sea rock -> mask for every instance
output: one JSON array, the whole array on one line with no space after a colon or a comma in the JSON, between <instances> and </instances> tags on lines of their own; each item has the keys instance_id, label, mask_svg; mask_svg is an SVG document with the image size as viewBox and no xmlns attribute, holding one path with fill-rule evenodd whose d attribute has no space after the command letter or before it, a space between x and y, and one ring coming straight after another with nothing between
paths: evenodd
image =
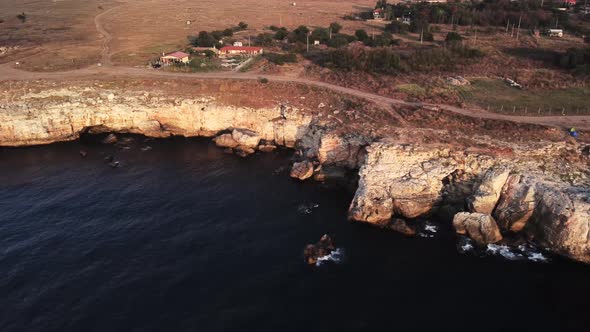
<instances>
[{"instance_id":1,"label":"sea rock","mask_svg":"<svg viewBox=\"0 0 590 332\"><path fill-rule=\"evenodd\" d=\"M261 136L257 133L251 130L245 129L234 129L231 134L231 137L241 146L251 148L256 148L261 140Z\"/></svg>"},{"instance_id":2,"label":"sea rock","mask_svg":"<svg viewBox=\"0 0 590 332\"><path fill-rule=\"evenodd\" d=\"M453 219L453 226L457 234L466 234L476 242L482 245L491 243L495 243L503 239L499 228L494 219L490 215L479 213L472 213L462 212L456 214Z\"/></svg>"},{"instance_id":3,"label":"sea rock","mask_svg":"<svg viewBox=\"0 0 590 332\"><path fill-rule=\"evenodd\" d=\"M369 222L381 222L388 219L392 216L398 216L410 219L426 215L432 212L433 208L443 200L443 189L450 174L460 169L468 173L477 173L483 164L489 163L489 158L476 155L454 154L448 149L441 148L382 142L375 142L368 147L366 160L359 173L360 177L358 188L349 209L349 217L354 220Z\"/></svg>"},{"instance_id":4,"label":"sea rock","mask_svg":"<svg viewBox=\"0 0 590 332\"><path fill-rule=\"evenodd\" d=\"M501 192L500 199L492 215L502 230L517 232L523 230L532 215L535 208L535 187L532 180L522 175L513 174L509 176Z\"/></svg>"},{"instance_id":5,"label":"sea rock","mask_svg":"<svg viewBox=\"0 0 590 332\"><path fill-rule=\"evenodd\" d=\"M277 148L275 145L271 144L262 144L258 146L258 150L262 152L269 153L267 152L272 152Z\"/></svg>"},{"instance_id":6,"label":"sea rock","mask_svg":"<svg viewBox=\"0 0 590 332\"><path fill-rule=\"evenodd\" d=\"M235 154L241 157L247 157L247 156L255 153L255 151L253 148L246 146L240 145L234 149Z\"/></svg>"},{"instance_id":7,"label":"sea rock","mask_svg":"<svg viewBox=\"0 0 590 332\"><path fill-rule=\"evenodd\" d=\"M405 220L397 218L395 218L389 223L388 228L395 231L407 236L415 236L416 234L416 229L408 224Z\"/></svg>"},{"instance_id":8,"label":"sea rock","mask_svg":"<svg viewBox=\"0 0 590 332\"><path fill-rule=\"evenodd\" d=\"M317 263L318 258L326 256L336 249L331 238L326 234L321 237L321 239L315 244L308 244L305 248L303 253L304 259L308 264L312 265Z\"/></svg>"},{"instance_id":9,"label":"sea rock","mask_svg":"<svg viewBox=\"0 0 590 332\"><path fill-rule=\"evenodd\" d=\"M544 246L555 252L579 261L590 263L590 196L588 192L582 189L555 188L539 182L535 189L535 198L537 205L525 229L526 232Z\"/></svg>"},{"instance_id":10,"label":"sea rock","mask_svg":"<svg viewBox=\"0 0 590 332\"><path fill-rule=\"evenodd\" d=\"M484 174L479 184L475 190L472 196L468 198L467 202L470 211L485 214L492 214L500 196L501 191L510 173L510 169L501 166L492 168L486 172Z\"/></svg>"},{"instance_id":11,"label":"sea rock","mask_svg":"<svg viewBox=\"0 0 590 332\"><path fill-rule=\"evenodd\" d=\"M307 161L304 161L300 162L295 162L292 167L290 174L291 177L303 180L310 178L313 174L314 170L314 166L312 162Z\"/></svg>"},{"instance_id":12,"label":"sea rock","mask_svg":"<svg viewBox=\"0 0 590 332\"><path fill-rule=\"evenodd\" d=\"M234 148L238 146L239 144L238 142L234 140L231 134L226 133L218 136L213 139L213 140L218 147L230 148Z\"/></svg>"},{"instance_id":13,"label":"sea rock","mask_svg":"<svg viewBox=\"0 0 590 332\"><path fill-rule=\"evenodd\" d=\"M112 144L117 143L118 139L116 135L113 133L111 133L107 135L102 141L103 144Z\"/></svg>"}]
</instances>

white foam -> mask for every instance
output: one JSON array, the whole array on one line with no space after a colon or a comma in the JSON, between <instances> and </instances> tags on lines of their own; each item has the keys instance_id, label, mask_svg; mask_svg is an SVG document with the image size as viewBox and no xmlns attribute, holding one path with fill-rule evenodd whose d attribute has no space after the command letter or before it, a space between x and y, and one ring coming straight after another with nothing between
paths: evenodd
<instances>
[{"instance_id":1,"label":"white foam","mask_svg":"<svg viewBox=\"0 0 590 332\"><path fill-rule=\"evenodd\" d=\"M474 246L470 243L468 242L466 243L460 247L462 252L468 252L474 249Z\"/></svg>"},{"instance_id":2,"label":"white foam","mask_svg":"<svg viewBox=\"0 0 590 332\"><path fill-rule=\"evenodd\" d=\"M302 204L298 206L298 212L302 214L310 214L314 211L312 210L319 207L319 204L315 203L310 203L312 204Z\"/></svg>"},{"instance_id":3,"label":"white foam","mask_svg":"<svg viewBox=\"0 0 590 332\"><path fill-rule=\"evenodd\" d=\"M341 248L336 248L336 249L326 256L318 257L316 264L316 266L320 266L326 262L333 261L331 262L340 263L344 261L345 254L344 256L344 250Z\"/></svg>"},{"instance_id":4,"label":"white foam","mask_svg":"<svg viewBox=\"0 0 590 332\"><path fill-rule=\"evenodd\" d=\"M438 231L438 227L434 225L428 224L425 225L425 230L429 232L436 233Z\"/></svg>"},{"instance_id":5,"label":"white foam","mask_svg":"<svg viewBox=\"0 0 590 332\"><path fill-rule=\"evenodd\" d=\"M531 252L533 253L528 253L528 258L530 261L537 262L548 262L548 258L543 255L542 253L538 252Z\"/></svg>"},{"instance_id":6,"label":"white foam","mask_svg":"<svg viewBox=\"0 0 590 332\"><path fill-rule=\"evenodd\" d=\"M520 254L515 252L513 252L511 248L505 245L488 244L487 247L487 253L494 255L500 255L505 258L511 260L516 260L524 257Z\"/></svg>"}]
</instances>

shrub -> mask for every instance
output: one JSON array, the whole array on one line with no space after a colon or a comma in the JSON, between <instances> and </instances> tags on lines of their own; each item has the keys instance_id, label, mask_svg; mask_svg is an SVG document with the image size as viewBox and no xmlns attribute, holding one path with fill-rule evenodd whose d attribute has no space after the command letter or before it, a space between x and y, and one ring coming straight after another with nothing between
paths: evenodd
<instances>
[{"instance_id":1,"label":"shrub","mask_svg":"<svg viewBox=\"0 0 590 332\"><path fill-rule=\"evenodd\" d=\"M409 26L398 21L394 21L389 24L385 26L385 31L387 31L394 34L404 34L408 32L409 28Z\"/></svg>"},{"instance_id":2,"label":"shrub","mask_svg":"<svg viewBox=\"0 0 590 332\"><path fill-rule=\"evenodd\" d=\"M287 35L287 37L291 43L298 42L302 43L306 43L307 41L307 34L309 33L309 29L306 26L302 25L297 28Z\"/></svg>"},{"instance_id":3,"label":"shrub","mask_svg":"<svg viewBox=\"0 0 590 332\"><path fill-rule=\"evenodd\" d=\"M315 29L314 29L311 35L311 40L318 40L325 43L325 42L329 40L330 36L329 30L324 28L317 28Z\"/></svg>"},{"instance_id":4,"label":"shrub","mask_svg":"<svg viewBox=\"0 0 590 332\"><path fill-rule=\"evenodd\" d=\"M263 84L265 84L269 82L270 81L266 78L262 77L263 78L259 78L259 82Z\"/></svg>"},{"instance_id":5,"label":"shrub","mask_svg":"<svg viewBox=\"0 0 590 332\"><path fill-rule=\"evenodd\" d=\"M330 47L338 48L343 47L349 44L349 42L350 42L348 37L354 37L341 34L337 34L332 36L332 39L328 40L327 45Z\"/></svg>"},{"instance_id":6,"label":"shrub","mask_svg":"<svg viewBox=\"0 0 590 332\"><path fill-rule=\"evenodd\" d=\"M434 37L432 33L429 31L424 31L422 36L424 41L434 41Z\"/></svg>"},{"instance_id":7,"label":"shrub","mask_svg":"<svg viewBox=\"0 0 590 332\"><path fill-rule=\"evenodd\" d=\"M279 27L272 25L269 27L269 30L276 32L277 31L280 29Z\"/></svg>"},{"instance_id":8,"label":"shrub","mask_svg":"<svg viewBox=\"0 0 590 332\"><path fill-rule=\"evenodd\" d=\"M273 35L269 33L260 33L256 38L256 43L261 46L268 46L272 45L273 41Z\"/></svg>"},{"instance_id":9,"label":"shrub","mask_svg":"<svg viewBox=\"0 0 590 332\"><path fill-rule=\"evenodd\" d=\"M283 65L286 63L295 63L297 62L297 58L296 54L292 53L283 54L273 53L267 53L262 56L265 58L270 62L279 65Z\"/></svg>"},{"instance_id":10,"label":"shrub","mask_svg":"<svg viewBox=\"0 0 590 332\"><path fill-rule=\"evenodd\" d=\"M226 28L228 29L224 29L222 33L223 35L224 36L229 37L233 36L233 30L230 28Z\"/></svg>"},{"instance_id":11,"label":"shrub","mask_svg":"<svg viewBox=\"0 0 590 332\"><path fill-rule=\"evenodd\" d=\"M22 13L17 15L17 18L22 22L20 23L24 23L26 21L27 17L27 16L24 12Z\"/></svg>"},{"instance_id":12,"label":"shrub","mask_svg":"<svg viewBox=\"0 0 590 332\"><path fill-rule=\"evenodd\" d=\"M449 32L446 37L445 41L448 43L452 43L461 42L463 39L463 37L459 34L455 32Z\"/></svg>"},{"instance_id":13,"label":"shrub","mask_svg":"<svg viewBox=\"0 0 590 332\"><path fill-rule=\"evenodd\" d=\"M339 23L335 22L332 22L329 26L330 29L333 34L335 34L339 33L342 28L342 27Z\"/></svg>"},{"instance_id":14,"label":"shrub","mask_svg":"<svg viewBox=\"0 0 590 332\"><path fill-rule=\"evenodd\" d=\"M281 28L275 32L274 39L278 40L282 40L286 38L289 33L288 32L286 28Z\"/></svg>"},{"instance_id":15,"label":"shrub","mask_svg":"<svg viewBox=\"0 0 590 332\"><path fill-rule=\"evenodd\" d=\"M239 22L238 25L239 29L242 30L246 30L248 28L248 24L244 22Z\"/></svg>"},{"instance_id":16,"label":"shrub","mask_svg":"<svg viewBox=\"0 0 590 332\"><path fill-rule=\"evenodd\" d=\"M362 29L359 29L355 31L355 35L358 40L363 42L367 42L369 39L369 37L366 31Z\"/></svg>"}]
</instances>

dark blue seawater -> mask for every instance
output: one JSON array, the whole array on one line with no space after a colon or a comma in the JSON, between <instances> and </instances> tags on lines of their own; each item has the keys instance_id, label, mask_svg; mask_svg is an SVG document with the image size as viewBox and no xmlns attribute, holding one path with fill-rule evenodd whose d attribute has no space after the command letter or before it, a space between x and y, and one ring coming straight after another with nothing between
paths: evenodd
<instances>
[{"instance_id":1,"label":"dark blue seawater","mask_svg":"<svg viewBox=\"0 0 590 332\"><path fill-rule=\"evenodd\" d=\"M79 331L385 331L590 331L590 267L557 258L546 264L458 254L450 226L442 226L434 238L412 238L346 221L346 211L353 194L342 187L292 181L282 169L289 166L290 157L287 151L255 155L246 159L224 154L205 140L176 139L144 142L138 137L129 151L102 145L83 145L77 142L18 149L0 149L0 331ZM304 245L318 240L326 232L347 252L345 262L314 267L305 265L301 256ZM102 159L112 153L123 167L111 168ZM301 205L317 204L310 214L302 213ZM85 159L79 155L80 148L89 152ZM147 143L153 148L149 151L140 151Z\"/></svg>"}]
</instances>

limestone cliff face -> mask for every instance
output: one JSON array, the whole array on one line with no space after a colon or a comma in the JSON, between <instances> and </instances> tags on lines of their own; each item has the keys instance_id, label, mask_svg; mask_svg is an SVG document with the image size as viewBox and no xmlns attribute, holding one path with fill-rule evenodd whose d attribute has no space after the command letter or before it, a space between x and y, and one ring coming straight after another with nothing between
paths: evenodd
<instances>
[{"instance_id":1,"label":"limestone cliff face","mask_svg":"<svg viewBox=\"0 0 590 332\"><path fill-rule=\"evenodd\" d=\"M136 133L154 137L164 137L172 135L191 136L212 136L223 130L235 128L245 128L255 131L262 139L275 141L277 144L292 147L298 139L304 136L312 117L292 108L286 110L287 118L283 119L280 115L279 105L275 108L252 108L224 105L216 102L215 98L177 99L159 96L122 94L106 91L94 94L68 89L70 90L51 90L46 92L24 94L17 101L3 105L0 114L0 145L9 146L18 146L42 144L78 139L80 133L92 127L97 131L108 131Z\"/></svg>"},{"instance_id":2,"label":"limestone cliff face","mask_svg":"<svg viewBox=\"0 0 590 332\"><path fill-rule=\"evenodd\" d=\"M411 219L431 216L441 205L453 205L472 213L457 216L456 229L484 243L499 241L502 232L522 232L554 251L577 260L590 263L590 182L588 173L572 167L576 162L590 164L587 146L560 143L529 145L493 141L494 146L513 151L511 155L500 157L468 147L489 142L489 138L471 138L470 144L458 148L448 143L409 143L400 141L419 132L414 130L395 129L380 139L369 130L360 135L358 126L323 114L319 111L301 110L278 101L269 107L247 107L223 102L216 96L203 94L199 97L170 97L165 93L134 92L86 87L27 92L10 97L0 96L0 146L19 146L43 144L77 139L82 132L126 132L155 137L166 137L171 135L194 136L216 136L216 144L249 155L259 143L271 152L275 144L296 148L299 160L290 175L299 179L326 179L328 168L360 169L358 187L349 209L349 218L386 227L399 218ZM427 135L440 134L428 130Z\"/></svg>"}]
</instances>

